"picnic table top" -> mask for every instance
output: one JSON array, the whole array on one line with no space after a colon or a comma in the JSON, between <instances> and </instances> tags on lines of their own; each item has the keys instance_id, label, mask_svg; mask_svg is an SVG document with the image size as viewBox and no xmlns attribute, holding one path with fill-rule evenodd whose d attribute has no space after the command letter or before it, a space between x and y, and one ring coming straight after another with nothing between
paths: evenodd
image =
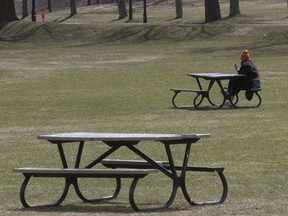
<instances>
[{"instance_id":1,"label":"picnic table top","mask_svg":"<svg viewBox=\"0 0 288 216\"><path fill-rule=\"evenodd\" d=\"M137 141L152 140L156 141L179 140L184 140L205 138L209 138L211 134L161 134L139 133L105 133L83 132L75 132L73 133L62 133L46 135L42 135L38 136L38 139L42 139L52 141L86 141L90 140L113 141Z\"/></svg>"},{"instance_id":2,"label":"picnic table top","mask_svg":"<svg viewBox=\"0 0 288 216\"><path fill-rule=\"evenodd\" d=\"M244 74L230 73L222 73L216 72L214 73L187 73L188 76L191 76L195 78L214 79L227 79L243 77L245 76Z\"/></svg>"}]
</instances>

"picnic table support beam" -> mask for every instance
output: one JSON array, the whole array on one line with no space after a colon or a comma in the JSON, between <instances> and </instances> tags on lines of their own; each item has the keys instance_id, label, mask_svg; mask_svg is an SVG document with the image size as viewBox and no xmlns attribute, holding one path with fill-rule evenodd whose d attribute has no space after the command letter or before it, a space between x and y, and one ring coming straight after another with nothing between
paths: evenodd
<instances>
[{"instance_id":1,"label":"picnic table support beam","mask_svg":"<svg viewBox=\"0 0 288 216\"><path fill-rule=\"evenodd\" d=\"M86 168L91 168L100 162L114 152L119 148L122 146L115 146L111 148L100 156L85 167Z\"/></svg>"},{"instance_id":2,"label":"picnic table support beam","mask_svg":"<svg viewBox=\"0 0 288 216\"><path fill-rule=\"evenodd\" d=\"M173 175L165 168L164 167L163 165L158 164L153 160L146 155L135 147L130 145L126 147L130 148L129 149L141 157L148 162L154 167L158 169L166 175L172 179L173 179Z\"/></svg>"},{"instance_id":3,"label":"picnic table support beam","mask_svg":"<svg viewBox=\"0 0 288 216\"><path fill-rule=\"evenodd\" d=\"M79 144L78 151L76 159L74 168L79 168L81 160L83 150L84 146L84 141L81 141Z\"/></svg>"},{"instance_id":4,"label":"picnic table support beam","mask_svg":"<svg viewBox=\"0 0 288 216\"><path fill-rule=\"evenodd\" d=\"M62 164L63 168L68 168L68 166L65 154L63 148L62 144L63 143L59 142L57 144L58 149Z\"/></svg>"}]
</instances>

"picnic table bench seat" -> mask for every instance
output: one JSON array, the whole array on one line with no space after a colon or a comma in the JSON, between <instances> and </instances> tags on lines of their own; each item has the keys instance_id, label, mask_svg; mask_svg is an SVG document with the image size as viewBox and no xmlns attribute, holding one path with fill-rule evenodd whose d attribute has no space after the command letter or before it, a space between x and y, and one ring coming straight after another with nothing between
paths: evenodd
<instances>
[{"instance_id":1,"label":"picnic table bench seat","mask_svg":"<svg viewBox=\"0 0 288 216\"><path fill-rule=\"evenodd\" d=\"M101 161L101 164L108 168L112 168L116 169L117 168L128 168L145 169L153 169L153 165L144 160L128 160L110 159L105 159ZM154 161L157 163L163 165L169 165L169 162L167 161Z\"/></svg>"},{"instance_id":2,"label":"picnic table bench seat","mask_svg":"<svg viewBox=\"0 0 288 216\"><path fill-rule=\"evenodd\" d=\"M14 172L22 173L25 177L20 190L20 199L22 204L25 208L36 207L42 207L59 206L63 202L67 195L69 190L70 185L73 185L76 192L80 199L86 202L95 202L99 201L112 199L117 197L120 191L121 187L121 178L133 178L129 193L129 199L134 201L134 192L139 179L143 178L149 174L158 172L158 169L96 169L64 168L26 168L17 168L13 169L13 173ZM32 176L37 177L65 178L65 187L61 196L55 203L42 205L32 205L28 204L25 197L25 193L28 183ZM81 192L79 188L77 178L116 178L116 188L113 194L106 196L94 198L86 198Z\"/></svg>"},{"instance_id":3,"label":"picnic table bench seat","mask_svg":"<svg viewBox=\"0 0 288 216\"><path fill-rule=\"evenodd\" d=\"M127 168L146 169L153 169L153 166L146 161L144 160L129 160L109 159L105 159L100 162L102 163L105 167L114 169L119 168ZM203 167L191 166L187 166L187 171L209 172L216 172L220 173L224 172L225 167ZM170 166L168 161L154 161L159 164L168 169L170 169ZM175 166L176 171L177 170L181 170L182 168L182 166Z\"/></svg>"},{"instance_id":4,"label":"picnic table bench seat","mask_svg":"<svg viewBox=\"0 0 288 216\"><path fill-rule=\"evenodd\" d=\"M129 168L146 169L153 168L153 166L146 161L144 160L129 160L109 159L105 159L100 162L104 165L104 166L110 168L114 169L121 168ZM191 166L187 166L185 171L200 172L216 172L219 177L220 178L223 189L222 194L219 200L207 202L206 201L207 204L218 203L224 202L227 196L228 191L228 187L226 179L223 172L225 168L223 167L207 167ZM171 168L168 161L154 161L159 164L160 164L164 167L169 170L171 170ZM193 202L193 205L201 205L205 203L205 202ZM179 171L183 169L183 167L181 166L175 166L175 169Z\"/></svg>"},{"instance_id":5,"label":"picnic table bench seat","mask_svg":"<svg viewBox=\"0 0 288 216\"><path fill-rule=\"evenodd\" d=\"M90 177L109 178L113 178L117 177L124 178L142 178L151 173L157 172L157 170L155 169L100 169L90 169L68 168L16 168L15 167L14 172L19 172L24 174L25 175L30 175L34 177L79 177L83 178L85 177L92 178Z\"/></svg>"},{"instance_id":6,"label":"picnic table bench seat","mask_svg":"<svg viewBox=\"0 0 288 216\"><path fill-rule=\"evenodd\" d=\"M181 106L177 105L175 101L178 94L182 92L188 92L197 93L193 101L193 104L196 109L198 109L199 104L200 105L204 98L207 98L212 105L216 106L216 104L214 104L210 101L209 94L209 90L205 90L187 89L182 89L172 88L174 89L169 89L174 92L174 94L172 98L172 103L175 108L186 108L191 106ZM254 105L248 107L252 108L256 107L255 108L260 106L262 102L262 99L259 93L257 92L261 91L261 88L251 88L253 89L244 90L251 92L257 96L258 100L258 102ZM239 96L237 95L236 94L235 99L232 104L233 107L238 108L242 108L236 104L239 102ZM202 97L198 103L197 100L199 97L200 96ZM228 88L224 88L226 92L227 89Z\"/></svg>"},{"instance_id":7,"label":"picnic table bench seat","mask_svg":"<svg viewBox=\"0 0 288 216\"><path fill-rule=\"evenodd\" d=\"M194 89L175 88L171 88L173 89L169 89L174 92L174 94L172 98L172 103L175 108L183 108L187 106L180 106L176 105L176 104L175 100L178 94L182 92L188 92L195 93L197 94L193 102L194 106L197 107L194 105L198 105L196 103L196 101L199 96L202 96L202 98L207 97L208 97L209 93L209 91L208 90Z\"/></svg>"},{"instance_id":8,"label":"picnic table bench seat","mask_svg":"<svg viewBox=\"0 0 288 216\"><path fill-rule=\"evenodd\" d=\"M176 94L183 92L193 92L199 94L204 94L208 93L208 90L193 89L187 89L181 88L183 89L177 88L173 88L169 90L174 91L175 95Z\"/></svg>"}]
</instances>

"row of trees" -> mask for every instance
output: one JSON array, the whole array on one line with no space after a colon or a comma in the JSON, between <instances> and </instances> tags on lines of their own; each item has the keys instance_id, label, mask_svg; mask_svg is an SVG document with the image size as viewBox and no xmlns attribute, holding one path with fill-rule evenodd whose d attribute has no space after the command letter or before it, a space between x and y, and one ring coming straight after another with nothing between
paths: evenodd
<instances>
[{"instance_id":1,"label":"row of trees","mask_svg":"<svg viewBox=\"0 0 288 216\"><path fill-rule=\"evenodd\" d=\"M204 0L205 6L205 22L207 23L215 21L221 19L221 13L220 9L219 0ZM239 0L230 0L230 12L229 16L236 16L240 14ZM125 18L127 15L125 0L117 0L118 3L119 19ZM183 0L175 0L176 18L176 19L181 18L183 18L182 1ZM145 22L147 21L146 12L146 0L142 0L144 1L144 10L143 15L144 13L143 21ZM131 6L132 4L132 0L129 0L129 19L132 19L132 10Z\"/></svg>"},{"instance_id":2,"label":"row of trees","mask_svg":"<svg viewBox=\"0 0 288 216\"><path fill-rule=\"evenodd\" d=\"M18 19L16 15L15 10L14 0L0 0L0 23L13 21ZM220 9L219 0L204 0L205 6L205 22L208 23L217 20L221 19L221 13ZM229 16L235 16L240 14L239 0L230 0L230 12ZM128 16L126 8L125 0L117 0L119 15L119 19L122 19ZM175 0L176 18L182 18L183 16L182 4L182 0ZM22 0L22 18L28 17L28 0ZM70 16L77 14L76 0L70 0L70 12L71 10ZM132 19L132 0L129 0L129 19ZM51 0L47 0L48 9L51 13L52 9ZM146 0L142 0L144 1L144 17L146 13ZM87 5L91 5L91 0L87 0ZM35 7L35 0L32 0L32 1ZM144 21L145 23L145 16ZM147 16L146 19L147 22ZM33 18L33 13L32 16Z\"/></svg>"}]
</instances>

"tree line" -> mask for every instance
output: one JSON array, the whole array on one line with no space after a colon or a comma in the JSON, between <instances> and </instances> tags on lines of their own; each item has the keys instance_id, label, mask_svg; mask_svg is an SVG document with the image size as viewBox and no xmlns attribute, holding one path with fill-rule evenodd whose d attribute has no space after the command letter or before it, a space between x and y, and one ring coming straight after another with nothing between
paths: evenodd
<instances>
[{"instance_id":1,"label":"tree line","mask_svg":"<svg viewBox=\"0 0 288 216\"><path fill-rule=\"evenodd\" d=\"M15 5L14 0L0 0L0 23L3 23L18 20L15 10ZM203 0L205 7L205 22L207 23L215 21L221 19L221 14L219 0ZM125 0L116 0L118 7L119 19L125 18L129 15L129 19L132 19L132 0L128 0L129 2L129 13L127 13L126 4ZM236 16L240 14L239 0L230 0L230 11L229 16ZM176 19L183 18L182 0L175 0ZM22 0L22 19L28 16L28 0ZM70 16L73 16L77 14L76 0L70 0ZM51 0L47 0L48 11L51 12L52 10L52 4ZM143 0L144 6L144 16L146 11L146 0ZM35 6L35 0L29 0L32 1L32 10ZM91 0L87 0L87 5L91 5ZM33 21L33 10L31 15ZM99 3L99 0L96 1ZM145 22L145 19L142 20ZM287 0L287 4L288 4L288 0ZM147 22L147 16L146 19Z\"/></svg>"}]
</instances>

